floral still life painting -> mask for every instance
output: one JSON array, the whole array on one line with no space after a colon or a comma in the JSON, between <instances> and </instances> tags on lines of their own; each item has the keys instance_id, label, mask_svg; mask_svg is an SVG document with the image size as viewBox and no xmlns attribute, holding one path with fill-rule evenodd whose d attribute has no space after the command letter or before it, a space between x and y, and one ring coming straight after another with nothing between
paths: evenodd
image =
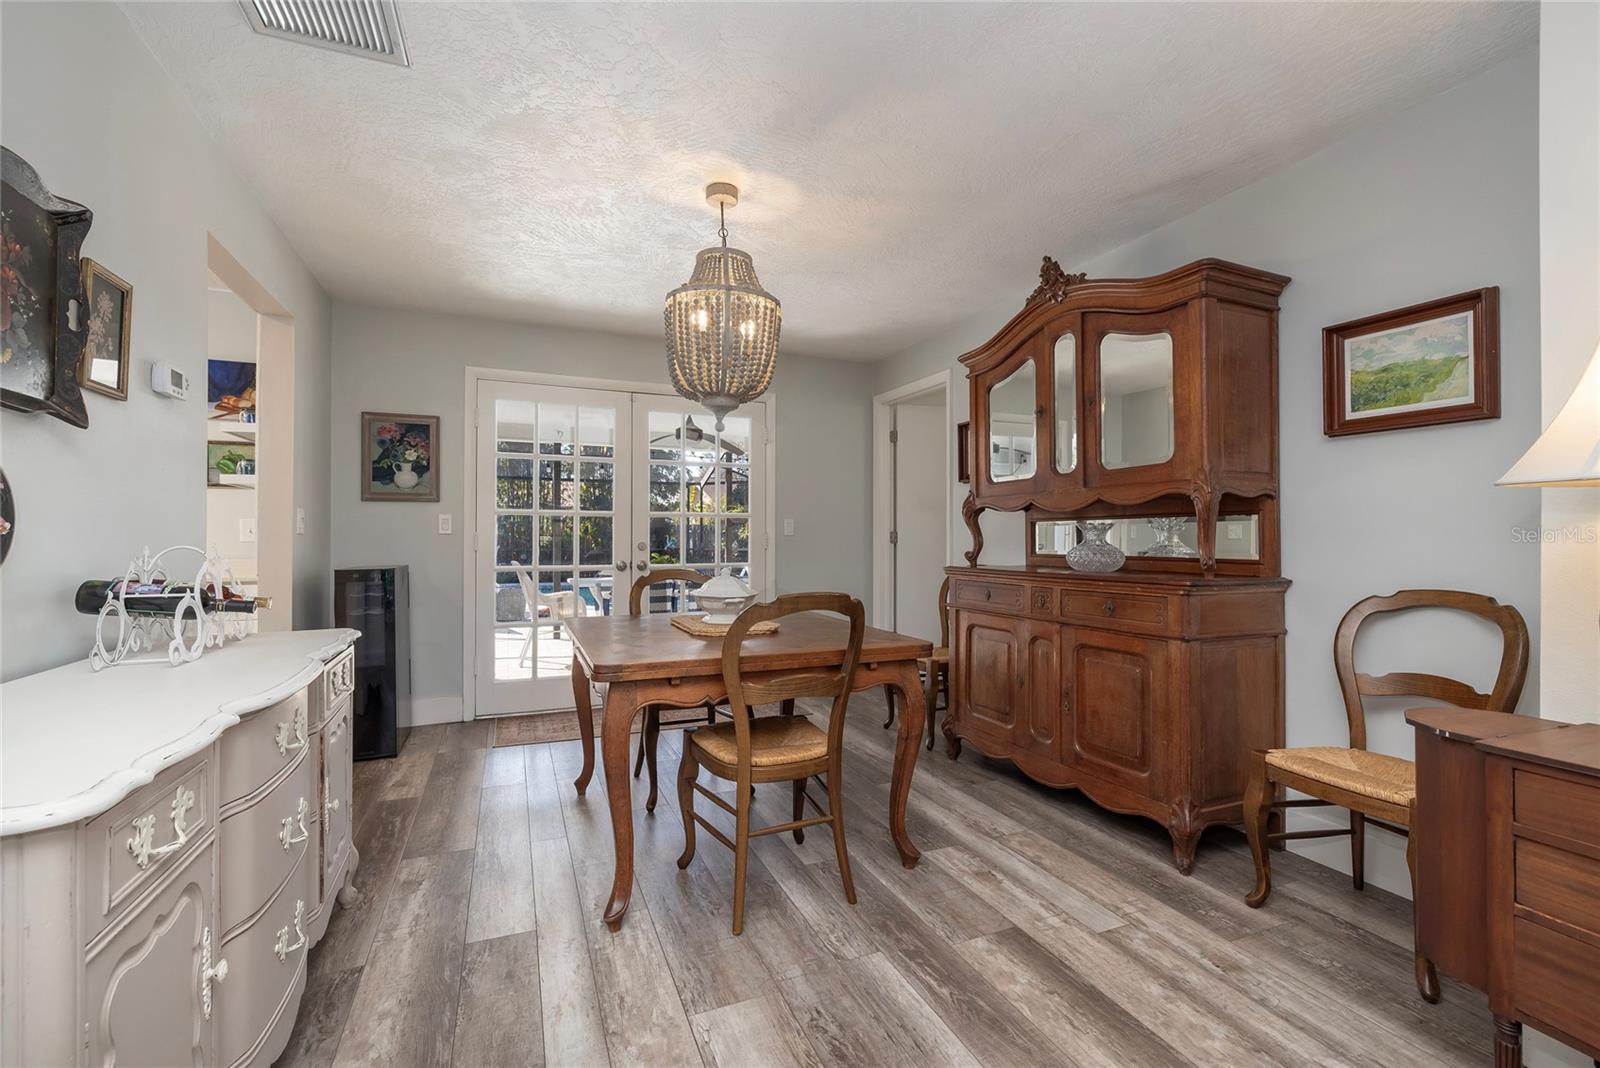
<instances>
[{"instance_id":1,"label":"floral still life painting","mask_svg":"<svg viewBox=\"0 0 1600 1068\"><path fill-rule=\"evenodd\" d=\"M436 502L440 500L437 471L438 461L439 417L368 412L362 414L362 497L363 501L394 500Z\"/></svg>"},{"instance_id":2,"label":"floral still life painting","mask_svg":"<svg viewBox=\"0 0 1600 1068\"><path fill-rule=\"evenodd\" d=\"M117 399L126 400L128 393L128 367L132 312L132 286L98 263L84 256L81 261L89 313L86 336L79 372L79 382L85 388Z\"/></svg>"},{"instance_id":3,"label":"floral still life painting","mask_svg":"<svg viewBox=\"0 0 1600 1068\"><path fill-rule=\"evenodd\" d=\"M1325 433L1332 435L1402 428L1497 417L1498 413L1498 342L1497 289L1491 287L1329 328L1324 331L1324 371Z\"/></svg>"}]
</instances>

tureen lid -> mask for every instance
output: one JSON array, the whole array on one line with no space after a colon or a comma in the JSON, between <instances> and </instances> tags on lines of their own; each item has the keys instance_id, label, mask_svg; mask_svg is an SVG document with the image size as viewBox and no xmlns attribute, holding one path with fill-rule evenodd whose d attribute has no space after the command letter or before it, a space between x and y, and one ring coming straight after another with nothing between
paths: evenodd
<instances>
[{"instance_id":1,"label":"tureen lid","mask_svg":"<svg viewBox=\"0 0 1600 1068\"><path fill-rule=\"evenodd\" d=\"M730 569L723 568L716 576L705 583L695 591L698 596L717 598L733 598L746 597L752 595L752 590L732 575Z\"/></svg>"}]
</instances>

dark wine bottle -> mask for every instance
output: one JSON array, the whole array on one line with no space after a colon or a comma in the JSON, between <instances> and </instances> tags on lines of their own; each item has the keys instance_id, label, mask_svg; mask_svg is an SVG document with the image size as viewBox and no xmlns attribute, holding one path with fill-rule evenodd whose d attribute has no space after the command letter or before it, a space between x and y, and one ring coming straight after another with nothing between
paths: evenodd
<instances>
[{"instance_id":1,"label":"dark wine bottle","mask_svg":"<svg viewBox=\"0 0 1600 1068\"><path fill-rule=\"evenodd\" d=\"M127 613L135 615L170 616L176 609L180 599L191 591L190 585L156 583L132 583L122 597L122 606ZM201 586L198 597L205 612L254 613L257 609L271 608L271 598L241 596L225 588L222 599L217 597L210 586ZM126 581L119 579L111 581L94 580L83 582L75 593L74 604L77 612L96 616L108 600L117 596Z\"/></svg>"}]
</instances>

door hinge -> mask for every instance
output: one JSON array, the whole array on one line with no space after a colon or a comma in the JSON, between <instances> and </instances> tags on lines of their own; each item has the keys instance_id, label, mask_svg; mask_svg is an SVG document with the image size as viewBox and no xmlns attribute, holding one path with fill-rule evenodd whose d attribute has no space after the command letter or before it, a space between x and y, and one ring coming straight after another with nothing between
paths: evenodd
<instances>
[{"instance_id":1,"label":"door hinge","mask_svg":"<svg viewBox=\"0 0 1600 1068\"><path fill-rule=\"evenodd\" d=\"M892 530L889 535L889 543L892 545L898 545L898 530Z\"/></svg>"},{"instance_id":2,"label":"door hinge","mask_svg":"<svg viewBox=\"0 0 1600 1068\"><path fill-rule=\"evenodd\" d=\"M898 442L898 433L897 429L891 429L889 436L890 445L896 445Z\"/></svg>"}]
</instances>

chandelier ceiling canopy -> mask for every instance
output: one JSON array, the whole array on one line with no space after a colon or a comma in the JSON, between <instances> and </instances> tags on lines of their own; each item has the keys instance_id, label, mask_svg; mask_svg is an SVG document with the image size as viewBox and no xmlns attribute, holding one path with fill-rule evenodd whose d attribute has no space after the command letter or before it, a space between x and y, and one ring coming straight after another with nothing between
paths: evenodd
<instances>
[{"instance_id":1,"label":"chandelier ceiling canopy","mask_svg":"<svg viewBox=\"0 0 1600 1068\"><path fill-rule=\"evenodd\" d=\"M726 208L737 203L739 189L730 183L717 182L706 186L707 201L718 206L720 245L699 251L690 280L665 296L664 321L670 380L678 394L701 403L715 416L717 429L722 431L724 417L740 405L758 397L769 387L775 368L781 324L781 303L761 287L749 253L727 246Z\"/></svg>"}]
</instances>

